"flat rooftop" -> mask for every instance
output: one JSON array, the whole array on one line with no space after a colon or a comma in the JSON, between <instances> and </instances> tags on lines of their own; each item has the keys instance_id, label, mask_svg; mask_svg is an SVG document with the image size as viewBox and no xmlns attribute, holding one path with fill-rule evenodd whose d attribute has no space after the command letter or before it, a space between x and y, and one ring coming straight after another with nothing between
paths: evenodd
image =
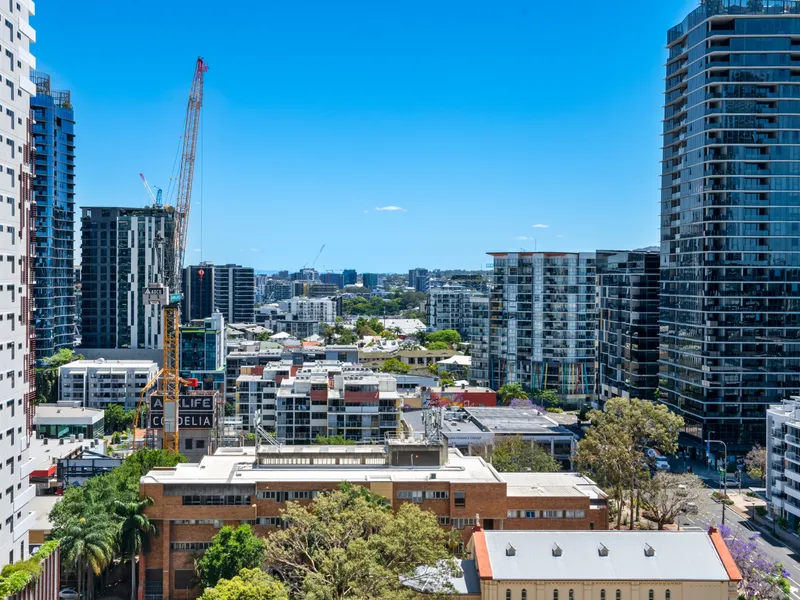
<instances>
[{"instance_id":1,"label":"flat rooftop","mask_svg":"<svg viewBox=\"0 0 800 600\"><path fill-rule=\"evenodd\" d=\"M497 483L503 481L498 473L480 457L464 457L457 449L449 449L447 465L441 466L418 467L390 466L383 464L327 465L279 465L253 466L256 451L252 448L244 448L247 452L206 456L198 463L183 463L172 469L155 469L141 478L141 483L176 484L253 484L261 482L327 482L334 483L345 481L356 483L373 482L420 482L429 481L433 473L437 481L454 482L482 482ZM355 446L354 455L363 450L364 446ZM382 451L383 446L374 446ZM337 453L342 447L336 447Z\"/></svg>"},{"instance_id":2,"label":"flat rooftop","mask_svg":"<svg viewBox=\"0 0 800 600\"><path fill-rule=\"evenodd\" d=\"M30 529L34 531L42 531L49 532L52 528L52 522L50 521L49 514L52 509L63 497L62 495L45 495L41 496L36 496L26 505L26 509L31 512L35 512L35 517Z\"/></svg>"},{"instance_id":3,"label":"flat rooftop","mask_svg":"<svg viewBox=\"0 0 800 600\"><path fill-rule=\"evenodd\" d=\"M148 368L152 366L156 366L156 362L149 360L116 360L99 358L92 360L77 360L64 365L60 368L86 368L90 367L105 368L121 367L124 368L135 368L137 367Z\"/></svg>"},{"instance_id":4,"label":"flat rooftop","mask_svg":"<svg viewBox=\"0 0 800 600\"><path fill-rule=\"evenodd\" d=\"M607 496L594 481L579 473L569 472L558 472L554 473L504 473L500 475L507 483L507 496L514 496L529 497L542 496L574 497L587 496L593 500L605 500Z\"/></svg>"},{"instance_id":5,"label":"flat rooftop","mask_svg":"<svg viewBox=\"0 0 800 600\"><path fill-rule=\"evenodd\" d=\"M463 409L476 423L484 431L491 431L497 434L565 435L573 436L573 433L545 414L540 413L534 409L526 408L496 407L469 407Z\"/></svg>"},{"instance_id":6,"label":"flat rooftop","mask_svg":"<svg viewBox=\"0 0 800 600\"><path fill-rule=\"evenodd\" d=\"M104 411L95 409L60 406L53 404L47 404L43 403L36 406L36 410L33 422L35 425L39 425L52 423L57 424L93 424L99 422L104 416Z\"/></svg>"}]
</instances>

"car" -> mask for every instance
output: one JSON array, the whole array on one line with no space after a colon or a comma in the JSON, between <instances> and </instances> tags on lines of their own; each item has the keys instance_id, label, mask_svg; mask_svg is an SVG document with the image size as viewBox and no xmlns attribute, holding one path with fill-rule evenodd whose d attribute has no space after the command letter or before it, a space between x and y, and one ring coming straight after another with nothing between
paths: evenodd
<instances>
[{"instance_id":1,"label":"car","mask_svg":"<svg viewBox=\"0 0 800 600\"><path fill-rule=\"evenodd\" d=\"M685 504L685 510L684 512L688 514L698 514L699 510L697 504L693 502L689 502Z\"/></svg>"},{"instance_id":2,"label":"car","mask_svg":"<svg viewBox=\"0 0 800 600\"><path fill-rule=\"evenodd\" d=\"M80 596L76 590L72 588L66 587L68 588L62 588L59 594L59 600L80 600Z\"/></svg>"},{"instance_id":3,"label":"car","mask_svg":"<svg viewBox=\"0 0 800 600\"><path fill-rule=\"evenodd\" d=\"M738 479L735 475L729 474L725 476L725 486L728 487L738 487L739 483Z\"/></svg>"}]
</instances>

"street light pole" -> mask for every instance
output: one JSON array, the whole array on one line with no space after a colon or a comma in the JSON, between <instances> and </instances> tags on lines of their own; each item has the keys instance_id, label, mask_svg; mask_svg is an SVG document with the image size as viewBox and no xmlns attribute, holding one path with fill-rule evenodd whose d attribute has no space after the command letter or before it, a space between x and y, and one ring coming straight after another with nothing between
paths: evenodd
<instances>
[{"instance_id":1,"label":"street light pole","mask_svg":"<svg viewBox=\"0 0 800 600\"><path fill-rule=\"evenodd\" d=\"M712 439L706 440L706 444L715 443L719 443L723 445L724 449L724 469L722 478L723 484L723 495L721 499L722 509L722 525L726 524L725 523L725 502L727 499L727 483L726 479L728 459L727 446L725 442L721 440L710 440Z\"/></svg>"}]
</instances>

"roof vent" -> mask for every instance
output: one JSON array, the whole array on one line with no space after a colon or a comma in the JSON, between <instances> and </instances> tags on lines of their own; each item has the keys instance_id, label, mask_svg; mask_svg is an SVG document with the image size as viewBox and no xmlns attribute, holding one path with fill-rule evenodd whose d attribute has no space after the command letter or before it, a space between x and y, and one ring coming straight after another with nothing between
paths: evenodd
<instances>
[{"instance_id":1,"label":"roof vent","mask_svg":"<svg viewBox=\"0 0 800 600\"><path fill-rule=\"evenodd\" d=\"M599 556L603 557L608 556L609 551L607 547L603 544L602 543L598 543L598 552Z\"/></svg>"},{"instance_id":2,"label":"roof vent","mask_svg":"<svg viewBox=\"0 0 800 600\"><path fill-rule=\"evenodd\" d=\"M552 547L552 555L555 557L560 557L562 554L562 550L560 546L556 543L554 543Z\"/></svg>"},{"instance_id":3,"label":"roof vent","mask_svg":"<svg viewBox=\"0 0 800 600\"><path fill-rule=\"evenodd\" d=\"M515 556L516 554L516 548L512 545L509 542L506 547L506 556Z\"/></svg>"},{"instance_id":4,"label":"roof vent","mask_svg":"<svg viewBox=\"0 0 800 600\"><path fill-rule=\"evenodd\" d=\"M650 557L656 556L655 555L655 549L650 545L646 543L644 547L644 552L645 556Z\"/></svg>"}]
</instances>

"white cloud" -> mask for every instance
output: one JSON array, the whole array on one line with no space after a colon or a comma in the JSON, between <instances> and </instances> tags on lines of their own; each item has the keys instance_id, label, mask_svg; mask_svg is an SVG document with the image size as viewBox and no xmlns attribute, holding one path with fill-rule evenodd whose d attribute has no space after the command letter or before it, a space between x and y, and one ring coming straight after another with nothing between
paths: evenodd
<instances>
[{"instance_id":1,"label":"white cloud","mask_svg":"<svg viewBox=\"0 0 800 600\"><path fill-rule=\"evenodd\" d=\"M528 236L516 236L512 239L520 241L531 241L536 239Z\"/></svg>"},{"instance_id":2,"label":"white cloud","mask_svg":"<svg viewBox=\"0 0 800 600\"><path fill-rule=\"evenodd\" d=\"M251 248L250 251L253 252L258 252L261 250L258 248Z\"/></svg>"},{"instance_id":3,"label":"white cloud","mask_svg":"<svg viewBox=\"0 0 800 600\"><path fill-rule=\"evenodd\" d=\"M201 249L200 248L196 248L192 250L195 252L201 252Z\"/></svg>"},{"instance_id":4,"label":"white cloud","mask_svg":"<svg viewBox=\"0 0 800 600\"><path fill-rule=\"evenodd\" d=\"M367 214L369 213L369 210L364 210L364 213Z\"/></svg>"},{"instance_id":5,"label":"white cloud","mask_svg":"<svg viewBox=\"0 0 800 600\"><path fill-rule=\"evenodd\" d=\"M545 224L538 223L531 226L534 228L549 228L549 225Z\"/></svg>"},{"instance_id":6,"label":"white cloud","mask_svg":"<svg viewBox=\"0 0 800 600\"><path fill-rule=\"evenodd\" d=\"M378 211L407 211L404 208L392 205L381 207L376 207L375 210Z\"/></svg>"}]
</instances>

